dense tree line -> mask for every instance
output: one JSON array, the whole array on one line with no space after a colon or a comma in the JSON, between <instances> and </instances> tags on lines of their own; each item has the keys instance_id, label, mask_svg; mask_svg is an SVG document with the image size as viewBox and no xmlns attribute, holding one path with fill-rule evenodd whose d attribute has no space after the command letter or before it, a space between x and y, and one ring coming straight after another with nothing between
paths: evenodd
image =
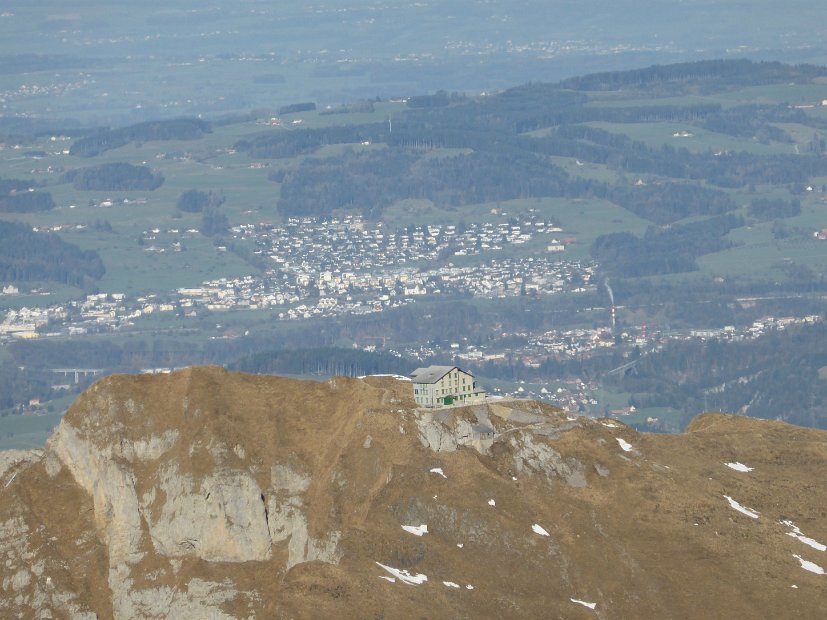
<instances>
[{"instance_id":1,"label":"dense tree line","mask_svg":"<svg viewBox=\"0 0 827 620\"><path fill-rule=\"evenodd\" d=\"M10 194L27 190L36 186L34 181L22 179L0 179L0 196L5 196Z\"/></svg>"},{"instance_id":2,"label":"dense tree line","mask_svg":"<svg viewBox=\"0 0 827 620\"><path fill-rule=\"evenodd\" d=\"M211 192L204 192L193 188L182 193L179 197L176 203L176 208L181 211L188 213L200 213L209 208L216 209L224 203L225 199L221 193Z\"/></svg>"},{"instance_id":3,"label":"dense tree line","mask_svg":"<svg viewBox=\"0 0 827 620\"><path fill-rule=\"evenodd\" d=\"M798 122L806 119L806 115L800 110L791 109L788 105L743 105L730 108L722 108L718 112L709 115L697 124L707 130L740 138L755 139L761 142L772 140L784 142L791 142L790 137L780 128L768 123L775 122Z\"/></svg>"},{"instance_id":4,"label":"dense tree line","mask_svg":"<svg viewBox=\"0 0 827 620\"><path fill-rule=\"evenodd\" d=\"M726 193L701 186L681 183L663 183L654 185L638 186L606 186L606 194L601 194L602 186L598 186L595 194L623 207L643 218L659 224L668 224L684 218L701 215L717 215L726 213L735 209L737 205Z\"/></svg>"},{"instance_id":5,"label":"dense tree line","mask_svg":"<svg viewBox=\"0 0 827 620\"><path fill-rule=\"evenodd\" d=\"M312 348L308 349L266 351L239 360L232 365L233 369L245 372L260 374L333 375L360 376L370 374L399 374L406 375L414 370L415 364L407 360L385 353L371 352L350 348Z\"/></svg>"},{"instance_id":6,"label":"dense tree line","mask_svg":"<svg viewBox=\"0 0 827 620\"><path fill-rule=\"evenodd\" d=\"M51 210L56 206L51 194L47 192L31 192L26 191L18 193L11 194L4 196L0 196L0 212L9 213L31 213Z\"/></svg>"},{"instance_id":7,"label":"dense tree line","mask_svg":"<svg viewBox=\"0 0 827 620\"><path fill-rule=\"evenodd\" d=\"M296 103L283 106L279 108L278 113L283 115L286 114L296 113L316 110L316 104L312 102L303 102L301 103Z\"/></svg>"},{"instance_id":8,"label":"dense tree line","mask_svg":"<svg viewBox=\"0 0 827 620\"><path fill-rule=\"evenodd\" d=\"M723 237L729 230L744 224L741 219L730 214L682 225L675 225L664 228L650 227L642 238L625 232L599 236L592 245L591 253L607 273L617 277L635 277L692 271L697 269L696 257L729 248L733 244Z\"/></svg>"},{"instance_id":9,"label":"dense tree line","mask_svg":"<svg viewBox=\"0 0 827 620\"><path fill-rule=\"evenodd\" d=\"M164 183L164 176L145 166L138 166L126 163L117 162L73 170L63 175L64 182L71 182L75 189L83 191L89 190L102 191L126 191L143 190L150 191L156 189Z\"/></svg>"},{"instance_id":10,"label":"dense tree line","mask_svg":"<svg viewBox=\"0 0 827 620\"><path fill-rule=\"evenodd\" d=\"M74 142L70 148L70 154L81 157L93 157L112 149L118 148L132 142L176 140L195 140L210 132L211 128L209 123L199 119L184 118L176 119L144 122L126 127L115 129L101 129L95 130Z\"/></svg>"},{"instance_id":11,"label":"dense tree line","mask_svg":"<svg viewBox=\"0 0 827 620\"><path fill-rule=\"evenodd\" d=\"M34 233L29 226L17 222L0 221L0 280L13 282L39 280L49 280L77 286L84 286L91 280L98 280L106 270L97 252L80 250L77 246L66 242L54 233Z\"/></svg>"},{"instance_id":12,"label":"dense tree line","mask_svg":"<svg viewBox=\"0 0 827 620\"><path fill-rule=\"evenodd\" d=\"M720 327L727 325L747 326L763 316L772 315L777 316L798 315L802 313L817 314L824 312L824 305L820 298L827 289L827 283L823 276L807 273L801 278L791 278L729 279L723 282L717 282L702 276L690 279L642 278L610 279L616 303L633 309L638 307L659 308L662 319L673 326L686 328L701 325ZM738 302L738 298L749 298L755 300L747 306ZM603 292L601 303L608 303L607 293Z\"/></svg>"},{"instance_id":13,"label":"dense tree line","mask_svg":"<svg viewBox=\"0 0 827 620\"><path fill-rule=\"evenodd\" d=\"M176 330L172 334L154 338L131 337L117 341L111 340L107 337L64 340L56 339L45 339L30 341L13 341L8 345L15 367L23 366L30 370L40 370L58 367L91 367L123 372L133 372L150 367L175 367L202 364L215 364L226 365L235 360L246 358L260 352L281 349L318 348L330 347L338 332L334 325L311 324L289 326L275 334L224 340L191 339ZM215 320L211 317L204 320L214 329Z\"/></svg>"},{"instance_id":14,"label":"dense tree line","mask_svg":"<svg viewBox=\"0 0 827 620\"><path fill-rule=\"evenodd\" d=\"M46 192L33 191L39 184L35 181L23 179L0 179L0 213L30 213L51 210L56 206L50 193Z\"/></svg>"},{"instance_id":15,"label":"dense tree line","mask_svg":"<svg viewBox=\"0 0 827 620\"><path fill-rule=\"evenodd\" d=\"M801 213L801 205L799 199L786 200L779 198L761 198L752 200L748 207L748 215L752 216L761 221L768 221L781 218L795 217Z\"/></svg>"},{"instance_id":16,"label":"dense tree line","mask_svg":"<svg viewBox=\"0 0 827 620\"><path fill-rule=\"evenodd\" d=\"M77 119L53 119L11 116L2 116L0 120L0 141L8 143L27 143L43 136L60 135L73 136L82 135L86 130Z\"/></svg>"},{"instance_id":17,"label":"dense tree line","mask_svg":"<svg viewBox=\"0 0 827 620\"><path fill-rule=\"evenodd\" d=\"M450 105L450 99L448 93L442 89L431 95L410 96L407 101L407 106L413 108L425 108L444 107Z\"/></svg>"},{"instance_id":18,"label":"dense tree line","mask_svg":"<svg viewBox=\"0 0 827 620\"><path fill-rule=\"evenodd\" d=\"M578 158L584 161L603 164L629 173L650 174L688 180L702 180L709 184L727 188L742 187L748 184L774 184L803 183L812 177L827 175L827 160L815 155L783 155L761 156L745 152L693 153L684 148L675 148L668 145L652 148L627 136L584 125L558 127L551 135L526 141L527 148L545 154Z\"/></svg>"},{"instance_id":19,"label":"dense tree line","mask_svg":"<svg viewBox=\"0 0 827 620\"><path fill-rule=\"evenodd\" d=\"M218 206L208 205L202 212L200 231L203 235L210 237L226 233L229 227L229 221L225 213L220 210Z\"/></svg>"},{"instance_id":20,"label":"dense tree line","mask_svg":"<svg viewBox=\"0 0 827 620\"><path fill-rule=\"evenodd\" d=\"M322 146L330 144L351 144L377 140L382 138L386 125L382 124L367 124L355 126L338 126L316 129L285 130L274 133L263 134L250 139L238 141L233 147L239 150L248 152L251 157L268 158L290 158L313 152Z\"/></svg>"},{"instance_id":21,"label":"dense tree line","mask_svg":"<svg viewBox=\"0 0 827 620\"><path fill-rule=\"evenodd\" d=\"M226 199L221 192L204 192L199 190L191 189L182 193L176 203L176 208L181 211L189 213L201 213L201 219L200 232L206 236L212 237L226 233L229 227L229 221L226 215L220 208Z\"/></svg>"},{"instance_id":22,"label":"dense tree line","mask_svg":"<svg viewBox=\"0 0 827 620\"><path fill-rule=\"evenodd\" d=\"M409 149L390 149L385 151L350 152L335 158L305 160L299 169L278 176L282 183L278 210L285 215L306 215L325 216L337 209L359 210L369 218L379 217L383 208L402 198L423 198L447 207L513 198L564 195L568 176L562 169L536 155L522 151L477 152L438 159L422 159L421 154Z\"/></svg>"},{"instance_id":23,"label":"dense tree line","mask_svg":"<svg viewBox=\"0 0 827 620\"><path fill-rule=\"evenodd\" d=\"M282 214L325 216L338 209L358 210L370 218L378 218L384 208L403 198L427 199L442 207L452 207L475 203L544 196L603 198L626 208L643 218L662 224L697 215L716 215L736 209L736 203L723 191L687 183L662 183L643 186L624 186L571 177L548 159L528 151L504 147L436 159L423 157L421 150L400 148L362 152L350 151L332 158L304 160L296 170L278 172L272 178L282 183L279 209Z\"/></svg>"},{"instance_id":24,"label":"dense tree line","mask_svg":"<svg viewBox=\"0 0 827 620\"><path fill-rule=\"evenodd\" d=\"M419 303L372 315L358 315L341 318L341 333L347 338L359 342L365 339L374 339L378 336L385 335L392 336L402 342L420 342L454 340L458 334L465 334L471 339L480 334L491 321L486 320L477 304L453 299L446 299L437 304Z\"/></svg>"},{"instance_id":25,"label":"dense tree line","mask_svg":"<svg viewBox=\"0 0 827 620\"><path fill-rule=\"evenodd\" d=\"M360 100L354 102L342 104L338 106L325 108L318 113L323 116L326 115L360 113L369 113L375 111L375 105L373 100Z\"/></svg>"}]
</instances>

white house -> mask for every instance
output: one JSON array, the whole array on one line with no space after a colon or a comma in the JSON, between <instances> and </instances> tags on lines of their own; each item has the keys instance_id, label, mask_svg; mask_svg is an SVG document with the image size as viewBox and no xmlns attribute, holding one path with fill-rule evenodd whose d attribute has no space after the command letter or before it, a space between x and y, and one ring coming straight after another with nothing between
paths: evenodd
<instances>
[{"instance_id":1,"label":"white house","mask_svg":"<svg viewBox=\"0 0 827 620\"><path fill-rule=\"evenodd\" d=\"M428 407L437 407L478 402L484 399L484 391L477 388L473 375L454 366L430 366L426 368L418 368L410 375L413 386L415 401L419 406Z\"/></svg>"}]
</instances>

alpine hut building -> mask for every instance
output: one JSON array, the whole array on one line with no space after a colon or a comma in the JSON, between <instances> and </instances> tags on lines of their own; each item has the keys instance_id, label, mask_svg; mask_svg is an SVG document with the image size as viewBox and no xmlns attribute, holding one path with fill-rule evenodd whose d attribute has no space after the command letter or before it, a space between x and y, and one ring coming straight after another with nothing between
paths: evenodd
<instances>
[{"instance_id":1,"label":"alpine hut building","mask_svg":"<svg viewBox=\"0 0 827 620\"><path fill-rule=\"evenodd\" d=\"M485 397L485 392L477 388L475 380L473 375L455 366L432 366L416 369L410 376L413 386L415 401L421 407L435 408L456 405L468 404L482 401Z\"/></svg>"}]
</instances>

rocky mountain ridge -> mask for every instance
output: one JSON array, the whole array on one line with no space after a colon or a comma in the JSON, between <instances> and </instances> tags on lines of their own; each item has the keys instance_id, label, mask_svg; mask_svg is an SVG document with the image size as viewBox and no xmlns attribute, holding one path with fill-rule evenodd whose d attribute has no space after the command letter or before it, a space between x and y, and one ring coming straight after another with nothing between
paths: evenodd
<instances>
[{"instance_id":1,"label":"rocky mountain ridge","mask_svg":"<svg viewBox=\"0 0 827 620\"><path fill-rule=\"evenodd\" d=\"M409 384L386 376L313 382L233 373L217 368L193 368L161 376L114 376L101 380L79 397L43 451L0 453L0 615L25 618L145 618L486 617L601 618L820 617L827 590L827 496L822 473L827 462L827 433L721 414L700 415L683 435L642 435L618 422L577 417L533 401L501 401L443 410L416 409Z\"/></svg>"}]
</instances>

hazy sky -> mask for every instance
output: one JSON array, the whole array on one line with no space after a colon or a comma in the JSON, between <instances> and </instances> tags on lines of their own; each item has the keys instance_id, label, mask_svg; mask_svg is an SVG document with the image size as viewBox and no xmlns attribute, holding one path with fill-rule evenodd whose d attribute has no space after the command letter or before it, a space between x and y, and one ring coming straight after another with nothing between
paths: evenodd
<instances>
[{"instance_id":1,"label":"hazy sky","mask_svg":"<svg viewBox=\"0 0 827 620\"><path fill-rule=\"evenodd\" d=\"M470 91L500 89L530 80L551 81L573 75L703 58L741 57L827 64L823 43L827 38L823 5L809 0L583 0L576 3L558 0L319 0L309 3L279 3L256 0L152 0L137 2L41 0L27 3L14 0L0 8L0 102L4 114L61 115L104 122L193 113L210 115L300 100L335 103L366 97L416 94L439 89Z\"/></svg>"}]
</instances>

